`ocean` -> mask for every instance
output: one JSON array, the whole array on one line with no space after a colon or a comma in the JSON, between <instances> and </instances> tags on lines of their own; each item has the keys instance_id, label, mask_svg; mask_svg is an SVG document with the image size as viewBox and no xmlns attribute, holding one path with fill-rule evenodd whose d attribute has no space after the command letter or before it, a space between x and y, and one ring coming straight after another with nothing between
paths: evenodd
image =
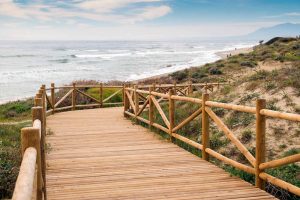
<instances>
[{"instance_id":1,"label":"ocean","mask_svg":"<svg viewBox=\"0 0 300 200\"><path fill-rule=\"evenodd\" d=\"M214 40L199 40L195 41L0 41L0 103L6 102L33 96L41 84L46 84L48 87L52 81L57 85L61 85L70 83L75 80L89 80L91 79L104 82L114 80L129 81L172 72L194 66L198 66L221 59L216 53L223 51L233 50L236 48L243 48L255 45L258 41Z\"/></svg>"}]
</instances>

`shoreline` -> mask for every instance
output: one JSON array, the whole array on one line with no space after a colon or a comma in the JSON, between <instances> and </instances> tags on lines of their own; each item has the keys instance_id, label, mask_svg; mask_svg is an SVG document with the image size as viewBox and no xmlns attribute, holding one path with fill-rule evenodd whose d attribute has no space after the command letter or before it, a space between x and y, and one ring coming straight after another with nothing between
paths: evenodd
<instances>
[{"instance_id":1,"label":"shoreline","mask_svg":"<svg viewBox=\"0 0 300 200\"><path fill-rule=\"evenodd\" d=\"M226 59L230 56L239 55L237 54L245 53L249 53L253 51L254 47L253 45L253 47L239 48L231 50L221 51L215 53L220 59L218 60ZM159 75L155 75L150 77L140 79L132 81L130 82L134 83L145 82L150 81L154 79L159 79L165 77L166 77L172 73L176 72L178 71L174 71L174 72L167 73ZM196 66L189 66L191 67L185 68L188 69ZM203 65L197 66L195 67L201 67L205 65L203 64ZM177 70L180 71L182 70Z\"/></svg>"},{"instance_id":2,"label":"shoreline","mask_svg":"<svg viewBox=\"0 0 300 200\"><path fill-rule=\"evenodd\" d=\"M254 45L253 47L241 48L231 50L221 51L214 53L220 58L217 60L223 59L227 59L229 55L232 56L237 55L241 53L248 53L252 51L253 51ZM181 71L182 70L177 70L177 71L171 72L166 73L158 75L154 75L146 78L137 79L137 80L130 81L128 82L135 83L143 83L149 81L154 81L157 79L166 78L171 74L178 71ZM33 96L26 96L24 97L20 97L20 98L6 101L2 101L1 100L0 105L3 105L11 102L24 101L28 99L33 98ZM196 66L190 66L185 69L188 69L194 67L201 67L205 65L203 64L204 65ZM114 80L110 81L107 82L114 82Z\"/></svg>"},{"instance_id":3,"label":"shoreline","mask_svg":"<svg viewBox=\"0 0 300 200\"><path fill-rule=\"evenodd\" d=\"M225 51L221 51L216 53L217 56L221 57L221 59L226 59L230 56L234 56L234 55L249 53L253 51L254 47L249 47L245 48L241 48L232 50Z\"/></svg>"}]
</instances>

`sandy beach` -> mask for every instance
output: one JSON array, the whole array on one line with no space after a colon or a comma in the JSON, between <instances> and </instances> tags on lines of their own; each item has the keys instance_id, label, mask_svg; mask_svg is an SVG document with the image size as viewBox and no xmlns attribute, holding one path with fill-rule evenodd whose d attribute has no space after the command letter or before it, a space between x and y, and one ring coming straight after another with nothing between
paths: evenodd
<instances>
[{"instance_id":1,"label":"sandy beach","mask_svg":"<svg viewBox=\"0 0 300 200\"><path fill-rule=\"evenodd\" d=\"M217 53L215 53L219 56L223 59L224 59L230 56L237 55L243 53L248 53L252 51L253 51L253 47L249 47L251 48L243 48L227 51L222 51Z\"/></svg>"}]
</instances>

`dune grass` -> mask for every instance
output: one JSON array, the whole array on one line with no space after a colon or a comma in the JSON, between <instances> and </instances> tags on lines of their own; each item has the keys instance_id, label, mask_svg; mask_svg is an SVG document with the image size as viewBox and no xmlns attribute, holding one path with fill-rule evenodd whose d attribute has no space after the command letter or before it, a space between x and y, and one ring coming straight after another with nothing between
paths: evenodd
<instances>
[{"instance_id":1,"label":"dune grass","mask_svg":"<svg viewBox=\"0 0 300 200\"><path fill-rule=\"evenodd\" d=\"M0 199L9 198L11 197L14 187L15 182L19 171L19 167L21 162L20 139L20 132L21 128L29 125L29 123L20 123L22 124L6 125L0 125Z\"/></svg>"}]
</instances>

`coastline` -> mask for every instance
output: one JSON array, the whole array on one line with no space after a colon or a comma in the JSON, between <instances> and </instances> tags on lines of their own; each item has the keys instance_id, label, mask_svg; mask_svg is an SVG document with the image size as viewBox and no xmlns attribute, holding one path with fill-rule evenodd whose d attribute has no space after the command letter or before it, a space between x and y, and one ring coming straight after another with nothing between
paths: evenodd
<instances>
[{"instance_id":1,"label":"coastline","mask_svg":"<svg viewBox=\"0 0 300 200\"><path fill-rule=\"evenodd\" d=\"M150 83L156 81L160 79L165 78L164 82L169 83L172 81L169 79L169 75L175 72L178 72L176 71L172 72L170 72L158 75L154 75L146 78L136 79L138 80L128 81L135 84L140 83L144 84L145 83ZM239 48L231 50L221 51L214 53L220 58L217 60L223 59L227 59L229 55L234 56L232 55L237 55L241 53L248 53L252 51L253 51L253 47L249 47L245 48ZM23 96L25 97L16 98L12 100L6 101L2 101L1 100L0 105L3 105L11 102L24 101L28 99L32 98L32 96ZM201 67L204 65L199 65L201 66L190 66L185 69L188 69L194 67ZM115 82L113 81L108 81L111 82ZM180 71L182 70L177 70Z\"/></svg>"},{"instance_id":2,"label":"coastline","mask_svg":"<svg viewBox=\"0 0 300 200\"><path fill-rule=\"evenodd\" d=\"M224 51L217 52L216 55L218 55L218 56L222 58L220 59L225 59L229 57L230 56L238 55L239 54L244 53L248 53L252 52L254 47L248 47L246 48L240 48L232 50Z\"/></svg>"},{"instance_id":3,"label":"coastline","mask_svg":"<svg viewBox=\"0 0 300 200\"><path fill-rule=\"evenodd\" d=\"M230 56L239 55L237 54L245 53L249 53L253 51L254 47L254 46L252 47L242 48L232 49L234 50L221 51L214 53L221 59L226 59ZM138 83L143 83L152 81L152 82L158 79L165 78L166 78L171 74L175 72L170 72L171 73L160 74L162 75L157 75L149 77L136 80L132 81L131 82L135 84ZM199 65L201 66L197 66L197 67L201 67L205 65ZM194 66L191 66L185 69L191 68ZM176 72L178 71L174 71Z\"/></svg>"}]
</instances>

